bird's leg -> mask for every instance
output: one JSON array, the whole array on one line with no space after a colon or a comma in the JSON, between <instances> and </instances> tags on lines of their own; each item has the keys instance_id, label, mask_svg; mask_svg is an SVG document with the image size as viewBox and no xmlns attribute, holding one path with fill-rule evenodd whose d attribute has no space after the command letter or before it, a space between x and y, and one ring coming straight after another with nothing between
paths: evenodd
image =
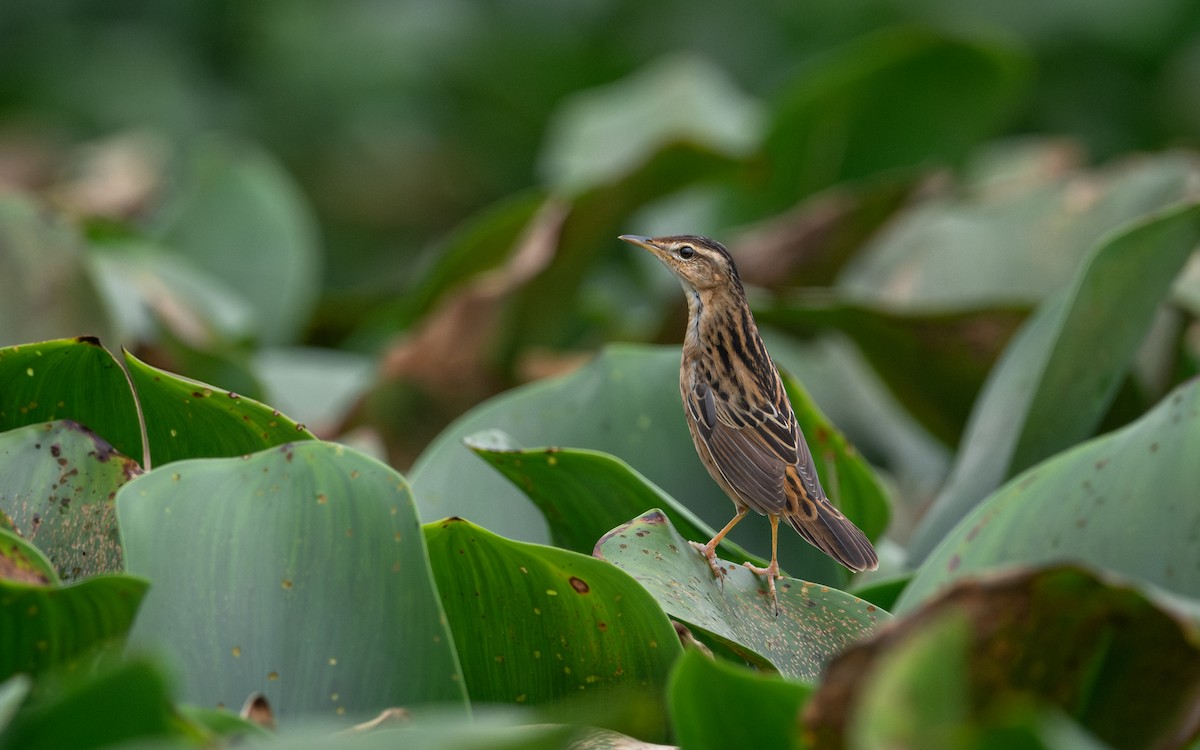
<instances>
[{"instance_id":1,"label":"bird's leg","mask_svg":"<svg viewBox=\"0 0 1200 750\"><path fill-rule=\"evenodd\" d=\"M724 537L744 518L748 511L749 507L740 507L734 517L708 543L704 544L689 540L689 544L699 550L704 555L718 580L725 575L717 560L715 549Z\"/></svg>"},{"instance_id":2,"label":"bird's leg","mask_svg":"<svg viewBox=\"0 0 1200 750\"><path fill-rule=\"evenodd\" d=\"M777 543L779 516L772 513L769 517L772 530L772 554L771 561L768 567L764 568L753 565L749 562L744 563L745 567L756 574L767 576L770 599L777 617L779 613L779 608L775 580L780 577L777 558Z\"/></svg>"}]
</instances>

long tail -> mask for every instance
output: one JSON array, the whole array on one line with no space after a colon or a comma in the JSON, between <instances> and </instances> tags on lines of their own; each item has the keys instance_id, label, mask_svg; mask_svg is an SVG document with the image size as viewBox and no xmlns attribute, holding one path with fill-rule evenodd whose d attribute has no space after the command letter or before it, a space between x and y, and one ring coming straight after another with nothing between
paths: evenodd
<instances>
[{"instance_id":1,"label":"long tail","mask_svg":"<svg viewBox=\"0 0 1200 750\"><path fill-rule=\"evenodd\" d=\"M826 501L814 503L817 509L817 518L811 521L802 520L792 515L784 515L792 527L806 540L849 569L855 571L874 570L878 564L877 555L873 547L861 530Z\"/></svg>"}]
</instances>

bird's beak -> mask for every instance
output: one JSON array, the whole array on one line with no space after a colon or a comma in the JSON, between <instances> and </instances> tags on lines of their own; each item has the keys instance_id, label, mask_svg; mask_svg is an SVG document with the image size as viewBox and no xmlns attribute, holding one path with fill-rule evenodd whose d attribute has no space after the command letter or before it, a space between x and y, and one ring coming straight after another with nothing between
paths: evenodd
<instances>
[{"instance_id":1,"label":"bird's beak","mask_svg":"<svg viewBox=\"0 0 1200 750\"><path fill-rule=\"evenodd\" d=\"M658 248L650 237L626 234L618 237L620 240L652 252L656 251Z\"/></svg>"}]
</instances>

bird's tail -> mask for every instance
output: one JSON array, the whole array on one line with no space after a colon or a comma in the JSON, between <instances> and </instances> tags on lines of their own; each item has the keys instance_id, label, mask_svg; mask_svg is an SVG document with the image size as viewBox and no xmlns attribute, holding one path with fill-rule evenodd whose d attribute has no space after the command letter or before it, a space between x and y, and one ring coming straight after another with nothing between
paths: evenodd
<instances>
[{"instance_id":1,"label":"bird's tail","mask_svg":"<svg viewBox=\"0 0 1200 750\"><path fill-rule=\"evenodd\" d=\"M872 545L863 532L826 500L815 503L818 515L812 520L803 520L791 515L785 516L794 529L810 543L852 571L874 570L878 564L878 558Z\"/></svg>"}]
</instances>

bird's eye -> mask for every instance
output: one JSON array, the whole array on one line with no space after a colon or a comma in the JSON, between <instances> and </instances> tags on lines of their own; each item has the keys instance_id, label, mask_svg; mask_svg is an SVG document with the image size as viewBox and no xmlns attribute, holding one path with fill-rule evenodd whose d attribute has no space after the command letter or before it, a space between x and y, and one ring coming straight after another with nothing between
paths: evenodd
<instances>
[{"instance_id":1,"label":"bird's eye","mask_svg":"<svg viewBox=\"0 0 1200 750\"><path fill-rule=\"evenodd\" d=\"M686 260L694 257L696 253L695 248L690 245L683 245L678 250L679 257Z\"/></svg>"}]
</instances>

